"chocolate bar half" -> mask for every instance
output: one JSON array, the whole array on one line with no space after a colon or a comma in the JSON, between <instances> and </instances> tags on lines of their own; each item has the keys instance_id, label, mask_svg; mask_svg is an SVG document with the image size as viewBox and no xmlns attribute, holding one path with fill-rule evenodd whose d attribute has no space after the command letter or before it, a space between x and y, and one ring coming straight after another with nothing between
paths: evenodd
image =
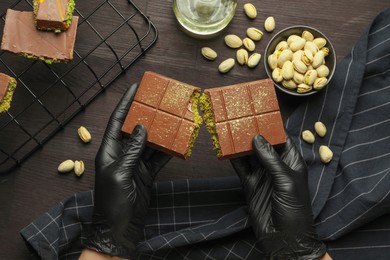
<instances>
[{"instance_id":1,"label":"chocolate bar half","mask_svg":"<svg viewBox=\"0 0 390 260\"><path fill-rule=\"evenodd\" d=\"M74 0L34 0L33 3L34 14L36 26L38 29L59 32L67 30L71 26L75 4Z\"/></svg>"},{"instance_id":2,"label":"chocolate bar half","mask_svg":"<svg viewBox=\"0 0 390 260\"><path fill-rule=\"evenodd\" d=\"M72 23L69 29L64 32L57 34L50 32L37 30L34 24L33 12L15 11L17 10L7 9L6 18L2 38L1 49L9 52L22 55L28 58L32 58L39 59L49 64L62 61L67 62L72 61L76 36L78 17L73 15Z\"/></svg>"},{"instance_id":3,"label":"chocolate bar half","mask_svg":"<svg viewBox=\"0 0 390 260\"><path fill-rule=\"evenodd\" d=\"M2 73L0 73L0 113L8 111L10 107L13 95L13 93L15 89L17 84L16 80L12 77L6 74Z\"/></svg>"},{"instance_id":4,"label":"chocolate bar half","mask_svg":"<svg viewBox=\"0 0 390 260\"><path fill-rule=\"evenodd\" d=\"M252 139L257 134L261 134L273 145L277 145L285 143L286 139L284 128L272 79L261 80L205 90L200 99L200 107L204 115L203 118L208 129L212 136L214 147L220 159L230 158L246 155L252 152Z\"/></svg>"},{"instance_id":5,"label":"chocolate bar half","mask_svg":"<svg viewBox=\"0 0 390 260\"><path fill-rule=\"evenodd\" d=\"M148 132L148 144L154 148L183 159L187 159L191 153L192 147L197 136L202 119L198 111L198 102L200 95L201 89L161 75L153 72L145 72L131 106L129 112L123 125L122 130L126 135L131 133L136 124L143 124L146 128Z\"/></svg>"}]
</instances>

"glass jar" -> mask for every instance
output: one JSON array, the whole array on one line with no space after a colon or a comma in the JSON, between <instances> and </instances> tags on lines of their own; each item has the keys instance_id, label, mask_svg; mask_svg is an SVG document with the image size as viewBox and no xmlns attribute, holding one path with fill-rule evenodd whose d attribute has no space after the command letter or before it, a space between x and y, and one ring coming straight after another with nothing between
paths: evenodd
<instances>
[{"instance_id":1,"label":"glass jar","mask_svg":"<svg viewBox=\"0 0 390 260\"><path fill-rule=\"evenodd\" d=\"M188 34L197 38L211 38L217 35L230 23L235 14L237 4L237 0L173 0L173 11L182 29Z\"/></svg>"}]
</instances>

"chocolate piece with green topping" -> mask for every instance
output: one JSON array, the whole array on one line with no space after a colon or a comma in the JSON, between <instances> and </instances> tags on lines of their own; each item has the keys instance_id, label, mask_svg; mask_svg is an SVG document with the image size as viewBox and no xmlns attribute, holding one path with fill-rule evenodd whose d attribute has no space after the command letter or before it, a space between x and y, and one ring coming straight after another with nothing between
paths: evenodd
<instances>
[{"instance_id":1,"label":"chocolate piece with green topping","mask_svg":"<svg viewBox=\"0 0 390 260\"><path fill-rule=\"evenodd\" d=\"M59 32L67 30L71 26L75 4L74 0L34 0L34 14L36 26L38 29Z\"/></svg>"},{"instance_id":2,"label":"chocolate piece with green topping","mask_svg":"<svg viewBox=\"0 0 390 260\"><path fill-rule=\"evenodd\" d=\"M0 73L0 113L8 111L10 107L13 95L13 93L16 87L17 83L15 79L3 73Z\"/></svg>"},{"instance_id":3,"label":"chocolate piece with green topping","mask_svg":"<svg viewBox=\"0 0 390 260\"><path fill-rule=\"evenodd\" d=\"M2 50L21 55L27 57L41 60L49 64L62 61L67 62L71 61L73 58L73 54L77 29L78 17L73 15L72 23L69 29L64 32L57 34L50 32L37 30L33 22L33 13L31 12L16 11L11 9L8 9L5 22L1 47Z\"/></svg>"}]
</instances>

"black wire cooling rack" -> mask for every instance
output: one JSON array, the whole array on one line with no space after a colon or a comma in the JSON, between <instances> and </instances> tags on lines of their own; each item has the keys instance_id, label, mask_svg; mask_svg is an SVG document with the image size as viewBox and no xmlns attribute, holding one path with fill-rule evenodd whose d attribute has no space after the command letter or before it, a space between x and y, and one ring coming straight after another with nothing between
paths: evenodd
<instances>
[{"instance_id":1,"label":"black wire cooling rack","mask_svg":"<svg viewBox=\"0 0 390 260\"><path fill-rule=\"evenodd\" d=\"M0 174L7 173L19 165L41 147L100 94L121 74L134 64L157 40L157 29L146 15L130 0L82 0L76 2L75 15L79 16L79 21L73 60L69 64L61 63L49 65L41 61L29 59L9 53L0 51L0 72L7 74L17 79L17 84L10 110L0 114ZM8 8L22 11L32 11L32 0L19 0L15 2L6 0L1 0L0 7L0 32L1 37Z\"/></svg>"}]
</instances>

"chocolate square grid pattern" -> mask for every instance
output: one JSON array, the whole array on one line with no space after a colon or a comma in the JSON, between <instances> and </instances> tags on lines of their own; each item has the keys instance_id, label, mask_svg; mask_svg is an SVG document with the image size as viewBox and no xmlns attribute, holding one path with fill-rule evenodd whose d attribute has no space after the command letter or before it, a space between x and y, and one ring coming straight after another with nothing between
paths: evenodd
<instances>
[{"instance_id":1,"label":"chocolate square grid pattern","mask_svg":"<svg viewBox=\"0 0 390 260\"><path fill-rule=\"evenodd\" d=\"M252 82L205 90L205 94L209 96L212 108L213 118L215 122L215 129L220 147L220 152L219 156L221 159L235 157L247 154L252 151L252 139L257 133L262 135L273 145L284 144L286 139L282 120L273 84L271 80L266 79Z\"/></svg>"},{"instance_id":2,"label":"chocolate square grid pattern","mask_svg":"<svg viewBox=\"0 0 390 260\"><path fill-rule=\"evenodd\" d=\"M188 151L191 147L196 136L199 125L194 115L198 111L193 111L192 106L197 100L201 89L152 72L145 72L121 131L130 134L137 123L143 124L148 131L148 144L155 148L184 159L189 156Z\"/></svg>"}]
</instances>

